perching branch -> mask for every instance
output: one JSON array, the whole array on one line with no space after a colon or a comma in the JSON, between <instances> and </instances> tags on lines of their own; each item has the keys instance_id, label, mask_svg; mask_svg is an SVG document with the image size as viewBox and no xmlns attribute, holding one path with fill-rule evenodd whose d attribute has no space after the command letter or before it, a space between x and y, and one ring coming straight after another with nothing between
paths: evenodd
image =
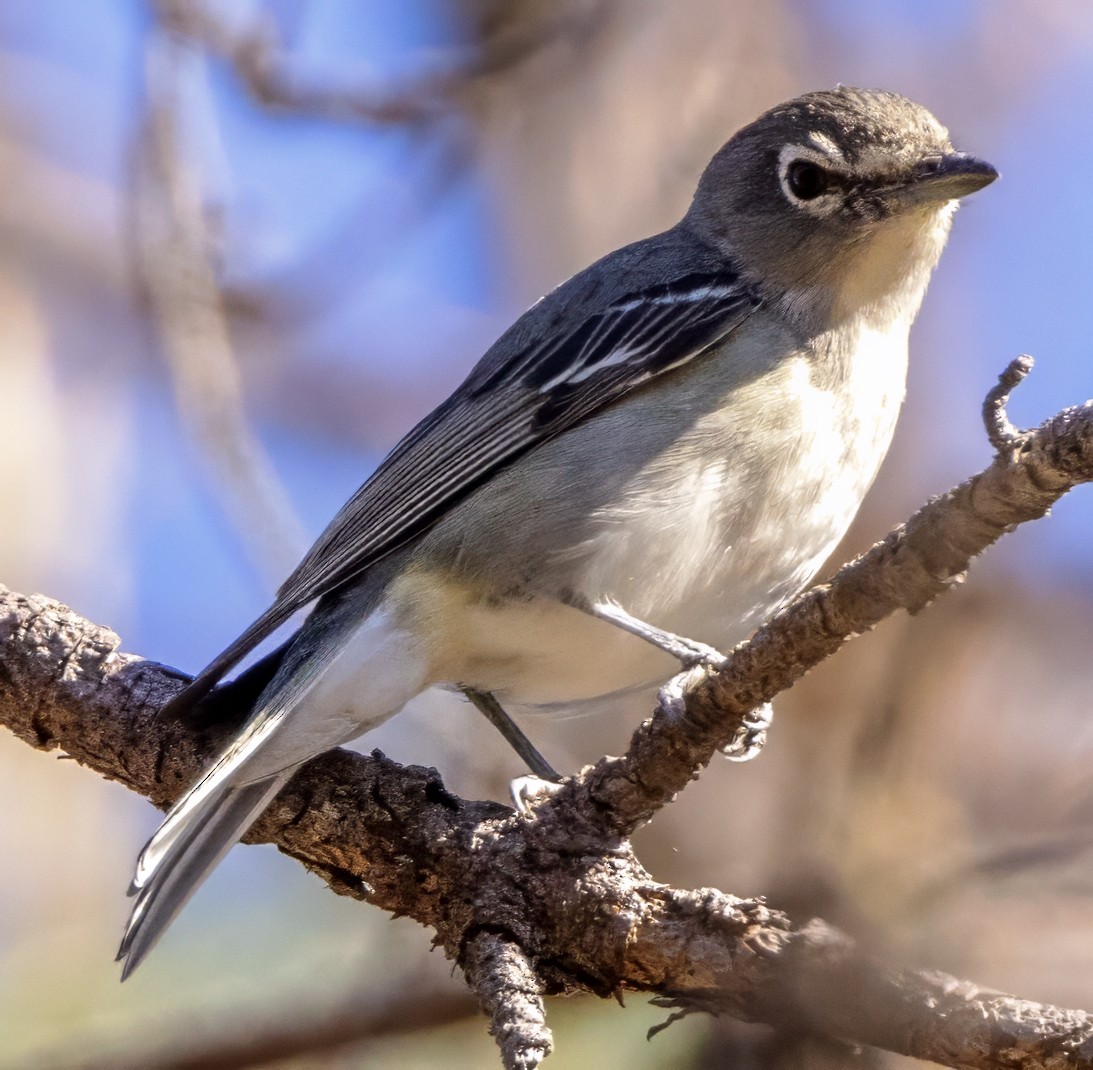
<instances>
[{"instance_id":1,"label":"perching branch","mask_svg":"<svg viewBox=\"0 0 1093 1070\"><path fill-rule=\"evenodd\" d=\"M746 713L782 690L845 642L900 607L916 612L959 579L975 555L1017 524L1041 516L1066 490L1093 479L1093 402L1062 413L1005 445L989 468L930 504L829 582L802 595L735 652L720 673L703 673L670 691L652 718L637 730L627 755L584 769L526 819L495 803L463 801L447 792L437 772L335 750L307 764L252 829L248 841L273 843L320 874L334 890L418 919L461 967L487 1009L507 1067L539 1065L551 1042L541 1016L541 995L584 990L604 996L625 989L656 993L675 1008L729 1013L743 1019L798 1027L959 1067L1093 1067L1093 1026L1083 1013L1032 1004L933 973L892 969L863 954L849 938L816 921L801 925L758 900L740 900L714 890L680 891L652 881L624 837L685 786L734 734ZM154 713L181 685L181 674L117 650L118 637L53 602L6 593L0 594L0 720L34 747L58 749L165 806L193 780L221 741L155 720Z\"/></svg>"},{"instance_id":2,"label":"perching branch","mask_svg":"<svg viewBox=\"0 0 1093 1070\"><path fill-rule=\"evenodd\" d=\"M973 558L1021 523L1043 517L1068 490L1093 479L1093 401L1062 411L1035 430L1017 434L1006 419L1004 406L1009 393L1031 370L1031 358L1023 356L1011 362L984 404L984 422L996 455L993 465L929 503L862 556L841 568L831 580L797 597L747 641L735 648L727 666L716 673L696 671L687 685L686 701L663 701L651 720L640 725L625 756L603 760L571 785L557 803L566 807L572 799L620 835L628 835L680 791L732 739L742 719L791 685L850 640L901 607L915 614L963 578Z\"/></svg>"}]
</instances>

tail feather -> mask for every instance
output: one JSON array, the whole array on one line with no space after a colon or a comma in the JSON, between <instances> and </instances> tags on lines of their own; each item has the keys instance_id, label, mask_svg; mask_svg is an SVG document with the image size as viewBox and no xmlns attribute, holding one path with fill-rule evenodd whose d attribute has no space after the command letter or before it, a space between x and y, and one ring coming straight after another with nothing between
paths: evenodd
<instances>
[{"instance_id":1,"label":"tail feather","mask_svg":"<svg viewBox=\"0 0 1093 1070\"><path fill-rule=\"evenodd\" d=\"M234 843L238 841L300 765L315 754L343 742L392 715L429 683L425 660L408 647L406 631L387 615L357 601L321 602L288 648L276 651L254 667L232 695L252 692L272 672L242 729L192 789L176 803L140 855L130 893L136 899L117 957L124 961L123 979L134 971L190 897ZM186 706L193 692L200 695L269 626L278 623L279 603L212 664L171 706L173 712ZM359 680L371 679L367 706L359 701Z\"/></svg>"},{"instance_id":2,"label":"tail feather","mask_svg":"<svg viewBox=\"0 0 1093 1070\"><path fill-rule=\"evenodd\" d=\"M237 787L222 785L188 807L186 813L172 816L142 853L136 877L129 892L136 900L117 955L123 961L122 980L126 979L140 964L181 909L232 846L241 838L292 775L289 770Z\"/></svg>"},{"instance_id":3,"label":"tail feather","mask_svg":"<svg viewBox=\"0 0 1093 1070\"><path fill-rule=\"evenodd\" d=\"M241 672L231 681L219 683L214 689L188 708L177 708L176 716L187 726L204 731L214 726L226 729L242 726L256 707L261 696L280 669L291 644L291 639Z\"/></svg>"},{"instance_id":4,"label":"tail feather","mask_svg":"<svg viewBox=\"0 0 1093 1070\"><path fill-rule=\"evenodd\" d=\"M129 976L156 943L165 929L233 844L239 840L294 772L294 767L261 771L249 768L273 732L283 723L284 708L277 712L267 710L253 718L243 732L202 777L172 808L161 826L141 852L129 892L136 899L116 958L124 962L122 980Z\"/></svg>"},{"instance_id":5,"label":"tail feather","mask_svg":"<svg viewBox=\"0 0 1093 1070\"><path fill-rule=\"evenodd\" d=\"M231 644L211 662L181 691L165 704L158 715L166 720L185 719L193 708L202 700L231 669L262 641L290 618L300 605L279 600L264 612Z\"/></svg>"}]
</instances>

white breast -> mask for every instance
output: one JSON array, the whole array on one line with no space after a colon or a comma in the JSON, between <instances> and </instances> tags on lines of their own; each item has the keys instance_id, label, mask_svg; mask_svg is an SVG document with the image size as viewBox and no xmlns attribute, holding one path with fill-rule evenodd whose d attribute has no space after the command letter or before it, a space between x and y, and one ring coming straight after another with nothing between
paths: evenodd
<instances>
[{"instance_id":1,"label":"white breast","mask_svg":"<svg viewBox=\"0 0 1093 1070\"><path fill-rule=\"evenodd\" d=\"M747 636L775 607L809 581L843 535L874 478L890 442L905 386L907 323L885 331L864 323L815 339L811 345L730 391L721 406L700 418L597 511L582 541L554 553L575 562L570 587L589 600L611 599L631 614L658 626L726 649ZM469 602L460 609L460 679L500 693L506 701L534 705L578 702L665 679L674 663L640 640L547 598L486 605ZM551 571L566 573L554 559ZM760 334L755 345L769 344Z\"/></svg>"}]
</instances>

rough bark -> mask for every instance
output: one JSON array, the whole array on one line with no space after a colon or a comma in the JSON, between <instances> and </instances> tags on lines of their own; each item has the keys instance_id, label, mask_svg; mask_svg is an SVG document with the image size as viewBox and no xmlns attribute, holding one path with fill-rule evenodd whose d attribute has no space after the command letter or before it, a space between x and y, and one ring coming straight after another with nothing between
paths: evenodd
<instances>
[{"instance_id":1,"label":"rough bark","mask_svg":"<svg viewBox=\"0 0 1093 1070\"><path fill-rule=\"evenodd\" d=\"M870 958L844 936L818 920L795 921L759 900L742 900L713 889L677 890L651 880L625 838L695 777L717 749L730 743L748 712L774 696L853 637L901 606L916 612L962 577L972 558L1017 524L1043 515L1064 492L1093 478L1093 403L1060 413L1033 432L1015 434L1004 421L1005 392L1028 368L1015 362L987 414L997 456L989 468L925 507L829 582L798 597L716 671L693 671L665 690L658 710L636 731L628 754L589 766L522 816L497 803L464 801L448 792L435 770L398 766L381 756L334 751L308 762L253 828L247 840L272 843L322 876L333 890L419 920L460 967L482 1002L508 1067L535 1067L551 1048L541 997L582 990L605 996L626 989L656 993L680 1013L702 1010L826 1034L959 1067L1093 1067L1093 1028L1084 1013L1024 1002L944 975L893 968ZM166 807L192 781L222 740L155 719L155 713L186 679L179 672L120 651L118 636L48 599L0 590L0 722L37 749L61 749L80 762Z\"/></svg>"}]
</instances>

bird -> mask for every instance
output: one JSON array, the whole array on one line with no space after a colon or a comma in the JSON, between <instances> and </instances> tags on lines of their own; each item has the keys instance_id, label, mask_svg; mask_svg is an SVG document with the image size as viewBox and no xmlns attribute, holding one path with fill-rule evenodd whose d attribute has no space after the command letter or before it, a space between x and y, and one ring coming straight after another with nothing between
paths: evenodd
<instances>
[{"instance_id":1,"label":"bird","mask_svg":"<svg viewBox=\"0 0 1093 1070\"><path fill-rule=\"evenodd\" d=\"M893 92L839 86L779 103L733 135L709 161L685 216L668 230L613 251L538 300L487 350L457 390L405 435L334 518L279 590L273 604L164 708L163 716L194 717L224 701L249 712L220 754L172 808L140 854L130 889L134 902L118 955L124 980L139 965L195 890L305 761L382 723L427 687L461 688L483 708L576 708L657 685L676 663L711 663L810 581L846 531L887 452L905 391L909 330L947 238L957 201L997 178L994 166L954 148L946 129L927 109ZM287 641L226 685L223 678L261 643L309 605L311 612Z\"/></svg>"}]
</instances>

